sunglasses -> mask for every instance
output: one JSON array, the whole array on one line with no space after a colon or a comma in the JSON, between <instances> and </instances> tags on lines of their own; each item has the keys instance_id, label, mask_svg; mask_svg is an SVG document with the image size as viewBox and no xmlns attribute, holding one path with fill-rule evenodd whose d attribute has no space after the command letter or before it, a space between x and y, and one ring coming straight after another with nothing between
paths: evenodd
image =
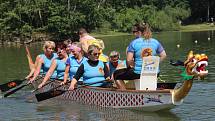
<instances>
[{"instance_id":1,"label":"sunglasses","mask_svg":"<svg viewBox=\"0 0 215 121\"><path fill-rule=\"evenodd\" d=\"M98 56L102 53L92 53L93 56Z\"/></svg>"},{"instance_id":2,"label":"sunglasses","mask_svg":"<svg viewBox=\"0 0 215 121\"><path fill-rule=\"evenodd\" d=\"M111 55L110 58L114 58L118 57L119 59L119 55Z\"/></svg>"},{"instance_id":3,"label":"sunglasses","mask_svg":"<svg viewBox=\"0 0 215 121\"><path fill-rule=\"evenodd\" d=\"M74 53L77 52L73 50L70 52Z\"/></svg>"},{"instance_id":4,"label":"sunglasses","mask_svg":"<svg viewBox=\"0 0 215 121\"><path fill-rule=\"evenodd\" d=\"M116 60L109 60L113 63L115 63L119 61L118 59Z\"/></svg>"},{"instance_id":5,"label":"sunglasses","mask_svg":"<svg viewBox=\"0 0 215 121\"><path fill-rule=\"evenodd\" d=\"M57 54L61 54L63 51L64 50L61 50L57 51Z\"/></svg>"}]
</instances>

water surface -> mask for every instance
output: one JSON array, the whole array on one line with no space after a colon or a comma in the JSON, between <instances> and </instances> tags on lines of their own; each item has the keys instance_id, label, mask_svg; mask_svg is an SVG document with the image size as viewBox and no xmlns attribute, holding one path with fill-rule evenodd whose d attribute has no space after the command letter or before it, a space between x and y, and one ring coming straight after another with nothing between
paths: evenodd
<instances>
[{"instance_id":1,"label":"water surface","mask_svg":"<svg viewBox=\"0 0 215 121\"><path fill-rule=\"evenodd\" d=\"M67 120L98 121L127 121L134 120L157 121L175 121L179 120L188 121L192 120L195 121L215 121L215 104L214 106L215 94L215 60L215 35L214 31L206 31L204 32L169 32L155 33L154 37L160 40L163 45L164 46L168 56L166 60L160 64L162 81L171 82L181 82L181 79L176 68L169 65L169 59L178 60L184 60L189 51L192 50L196 53L204 53L208 55L209 59L209 64L208 68L209 72L208 76L203 80L195 80L191 91L185 99L183 104L174 108L169 111L147 112L141 112L130 110L123 110L107 108L103 108L95 106L91 106L69 101L53 99L38 103L29 103L21 96L25 93L30 94L30 89L28 88L20 91L12 97L8 98L0 98L0 121L20 120L25 121L33 120L38 121L48 120L49 121ZM14 79L23 79L28 73L29 69L24 46L10 45L12 46L0 46L0 82L1 84ZM116 36L112 37L108 37L100 38L104 40L106 48L105 47L104 53L108 54L112 50L118 50L121 54L121 59L125 59L125 49L133 37L131 36ZM30 44L30 50L33 57L42 52L42 47L40 43ZM177 45L181 45L178 49Z\"/></svg>"}]
</instances>

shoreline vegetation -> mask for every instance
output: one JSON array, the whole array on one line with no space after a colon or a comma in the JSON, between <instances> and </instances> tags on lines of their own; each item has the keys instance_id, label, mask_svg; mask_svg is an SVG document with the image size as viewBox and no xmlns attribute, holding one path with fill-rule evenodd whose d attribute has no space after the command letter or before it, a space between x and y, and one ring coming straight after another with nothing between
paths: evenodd
<instances>
[{"instance_id":1,"label":"shoreline vegetation","mask_svg":"<svg viewBox=\"0 0 215 121\"><path fill-rule=\"evenodd\" d=\"M15 37L14 41L10 41L0 42L0 45L15 44L26 44L48 40L49 40L51 37L52 39L51 34L45 33L40 33L34 32L36 33L33 33L31 38L27 38L24 42L20 41L20 38ZM214 23L204 23L202 24L196 24L181 26L179 30L175 31L187 32L204 31L210 31L215 30L215 26ZM131 33L120 32L114 31L106 31L102 32L94 31L93 32L89 33L93 36L97 38L103 37L114 36L122 36L131 35ZM161 31L164 32L166 31Z\"/></svg>"},{"instance_id":2,"label":"shoreline vegetation","mask_svg":"<svg viewBox=\"0 0 215 121\"><path fill-rule=\"evenodd\" d=\"M0 14L1 12L0 21L0 44L9 43L17 43L22 44L48 40L57 41L63 41L69 39L74 41L78 41L79 37L77 34L77 30L82 27L88 30L90 34L94 35L96 37L130 35L132 26L137 23L143 24L148 23L154 32L158 33L168 31L178 31L182 29L188 31L183 26L181 29L181 25L185 25L197 23L203 23L201 24L212 23L215 21L214 14L215 16L215 1L200 1L196 2L195 0L171 0L167 1L153 0L124 0L123 2L120 0L84 0L80 1L74 0L59 1L47 0L41 0L37 1L27 0L9 1L5 0L0 3ZM211 28L204 29L200 27L193 29L193 31L198 29L207 30L211 30Z\"/></svg>"}]
</instances>

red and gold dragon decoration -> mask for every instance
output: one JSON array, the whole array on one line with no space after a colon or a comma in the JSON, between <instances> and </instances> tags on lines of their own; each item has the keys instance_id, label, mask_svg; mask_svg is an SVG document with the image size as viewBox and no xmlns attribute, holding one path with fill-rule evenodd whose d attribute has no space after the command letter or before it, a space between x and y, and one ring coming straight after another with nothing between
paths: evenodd
<instances>
[{"instance_id":1,"label":"red and gold dragon decoration","mask_svg":"<svg viewBox=\"0 0 215 121\"><path fill-rule=\"evenodd\" d=\"M208 73L207 69L206 71L206 66L208 66L208 59L207 55L203 54L195 54L194 56L193 51L190 51L188 55L187 59L184 63L184 65L186 69L186 73L189 75L191 75L196 76L201 78L205 77Z\"/></svg>"},{"instance_id":2,"label":"red and gold dragon decoration","mask_svg":"<svg viewBox=\"0 0 215 121\"><path fill-rule=\"evenodd\" d=\"M183 66L184 68L183 73L182 71L181 75L183 78L184 83L180 88L173 90L174 100L175 102L179 101L185 97L188 93L190 90L192 86L193 80L195 77L203 79L208 73L208 69L207 71L206 68L208 65L208 59L207 55L203 54L194 54L193 51L190 51L188 55L186 60L182 63L174 64L178 66L179 65Z\"/></svg>"}]
</instances>

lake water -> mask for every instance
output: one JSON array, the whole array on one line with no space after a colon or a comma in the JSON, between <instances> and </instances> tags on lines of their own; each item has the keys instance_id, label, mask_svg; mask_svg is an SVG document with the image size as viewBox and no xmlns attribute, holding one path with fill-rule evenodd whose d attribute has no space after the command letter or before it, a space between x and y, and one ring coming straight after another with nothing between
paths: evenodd
<instances>
[{"instance_id":1,"label":"lake water","mask_svg":"<svg viewBox=\"0 0 215 121\"><path fill-rule=\"evenodd\" d=\"M142 112L127 110L123 110L107 108L103 108L95 106L91 106L69 101L51 99L40 103L28 103L21 95L30 91L28 88L20 91L12 97L0 99L0 121L12 121L10 120L27 121L31 120L40 121L47 120L47 121L70 120L74 121L78 120L85 121L128 121L132 120L151 121L177 121L181 120L186 121L215 121L215 107L214 103L215 97L215 53L215 31L205 31L203 32L169 32L155 33L153 37L159 39L165 48L168 56L166 60L161 65L161 78L167 82L181 82L177 69L169 65L169 59L178 60L184 60L188 52L192 50L196 53L204 53L208 55L209 59L209 64L208 68L209 72L208 76L203 80L195 80L192 89L182 104L168 111L150 112ZM24 46L10 45L12 46L0 46L0 82L1 84L14 79L22 79L27 75L29 70ZM121 59L125 59L125 49L133 37L131 36L116 36L112 37L108 37L100 38L104 40L106 48L105 47L104 53L108 54L112 50L118 50L121 54ZM42 52L41 44L37 43L38 44L30 44L30 50L33 57ZM177 45L181 45L178 49Z\"/></svg>"}]
</instances>

